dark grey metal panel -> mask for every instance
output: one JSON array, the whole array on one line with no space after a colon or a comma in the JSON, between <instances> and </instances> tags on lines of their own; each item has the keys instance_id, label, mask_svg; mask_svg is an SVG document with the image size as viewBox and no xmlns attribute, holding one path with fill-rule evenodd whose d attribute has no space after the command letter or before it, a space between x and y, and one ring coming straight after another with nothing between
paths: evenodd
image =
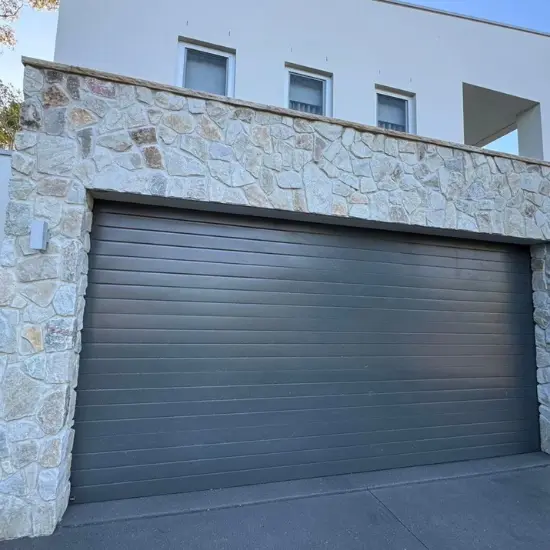
<instances>
[{"instance_id":1,"label":"dark grey metal panel","mask_svg":"<svg viewBox=\"0 0 550 550\"><path fill-rule=\"evenodd\" d=\"M539 448L529 252L521 247L146 207L98 202L95 213L77 403L72 482L74 499L79 502L134 497L487 457L534 451Z\"/></svg>"}]
</instances>

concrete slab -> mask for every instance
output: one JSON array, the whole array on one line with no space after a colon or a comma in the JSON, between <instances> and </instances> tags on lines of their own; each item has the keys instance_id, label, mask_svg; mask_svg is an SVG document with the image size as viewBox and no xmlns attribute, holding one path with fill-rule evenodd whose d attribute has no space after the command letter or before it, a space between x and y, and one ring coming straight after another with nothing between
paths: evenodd
<instances>
[{"instance_id":1,"label":"concrete slab","mask_svg":"<svg viewBox=\"0 0 550 550\"><path fill-rule=\"evenodd\" d=\"M285 501L205 512L61 529L53 537L8 543L1 550L111 550L182 550L248 550L329 549L364 550L368 540L368 547L380 550L425 550L424 546L412 535L374 498L368 493L354 493L342 495L318 496L314 498Z\"/></svg>"},{"instance_id":2,"label":"concrete slab","mask_svg":"<svg viewBox=\"0 0 550 550\"><path fill-rule=\"evenodd\" d=\"M461 550L489 549L508 550L547 550L550 546L550 468L502 473L480 477L432 482L414 485L372 490L372 494L391 510L400 521L430 549Z\"/></svg>"}]
</instances>

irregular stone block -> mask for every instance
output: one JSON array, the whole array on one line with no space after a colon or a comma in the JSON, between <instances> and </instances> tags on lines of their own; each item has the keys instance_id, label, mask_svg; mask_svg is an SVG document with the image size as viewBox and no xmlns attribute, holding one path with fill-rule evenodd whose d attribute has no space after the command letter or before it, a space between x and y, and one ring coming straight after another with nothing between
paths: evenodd
<instances>
[{"instance_id":1,"label":"irregular stone block","mask_svg":"<svg viewBox=\"0 0 550 550\"><path fill-rule=\"evenodd\" d=\"M76 285L64 283L59 286L53 300L53 306L57 314L61 316L67 316L74 315L76 311L77 289Z\"/></svg>"},{"instance_id":2,"label":"irregular stone block","mask_svg":"<svg viewBox=\"0 0 550 550\"><path fill-rule=\"evenodd\" d=\"M64 477L64 473L62 468L52 468L50 469L46 469L41 471L38 478L38 491L43 500L48 501L52 501L56 499L60 490Z\"/></svg>"},{"instance_id":3,"label":"irregular stone block","mask_svg":"<svg viewBox=\"0 0 550 550\"><path fill-rule=\"evenodd\" d=\"M24 282L41 281L41 280L54 279L58 277L59 265L58 258L53 256L38 256L20 262L17 266L17 273L20 281Z\"/></svg>"},{"instance_id":4,"label":"irregular stone block","mask_svg":"<svg viewBox=\"0 0 550 550\"><path fill-rule=\"evenodd\" d=\"M46 468L55 468L59 467L64 459L68 456L70 447L72 446L72 436L74 432L71 430L65 430L58 436L48 439L43 443L39 461L40 465Z\"/></svg>"},{"instance_id":5,"label":"irregular stone block","mask_svg":"<svg viewBox=\"0 0 550 550\"><path fill-rule=\"evenodd\" d=\"M143 153L145 160L146 165L150 168L155 169L163 169L164 167L162 155L160 151L157 147L153 146L148 146L143 149Z\"/></svg>"},{"instance_id":6,"label":"irregular stone block","mask_svg":"<svg viewBox=\"0 0 550 550\"><path fill-rule=\"evenodd\" d=\"M310 212L322 214L330 214L332 211L332 183L316 164L310 163L305 167L303 176L307 205Z\"/></svg>"},{"instance_id":7,"label":"irregular stone block","mask_svg":"<svg viewBox=\"0 0 550 550\"><path fill-rule=\"evenodd\" d=\"M149 89L144 87L138 86L136 88L136 94L138 101L139 101L148 105L152 105L154 101L153 92Z\"/></svg>"},{"instance_id":8,"label":"irregular stone block","mask_svg":"<svg viewBox=\"0 0 550 550\"><path fill-rule=\"evenodd\" d=\"M167 187L166 196L172 197L185 198L196 200L205 201L209 200L209 183L208 178L198 177L183 177L185 178L175 177L170 179Z\"/></svg>"},{"instance_id":9,"label":"irregular stone block","mask_svg":"<svg viewBox=\"0 0 550 550\"><path fill-rule=\"evenodd\" d=\"M45 376L46 360L45 354L41 353L25 359L21 368L23 372L29 376L38 380L43 380Z\"/></svg>"},{"instance_id":10,"label":"irregular stone block","mask_svg":"<svg viewBox=\"0 0 550 550\"><path fill-rule=\"evenodd\" d=\"M201 114L206 112L206 103L204 100L196 98L188 98L188 108L190 113L197 114Z\"/></svg>"},{"instance_id":11,"label":"irregular stone block","mask_svg":"<svg viewBox=\"0 0 550 550\"><path fill-rule=\"evenodd\" d=\"M166 114L163 118L163 124L174 131L179 134L187 134L192 133L196 125L195 120L192 115L187 112L181 113L174 113Z\"/></svg>"},{"instance_id":12,"label":"irregular stone block","mask_svg":"<svg viewBox=\"0 0 550 550\"><path fill-rule=\"evenodd\" d=\"M61 87L57 85L53 85L46 88L43 92L42 98L42 102L45 108L58 107L62 107L67 105L71 101L67 95Z\"/></svg>"},{"instance_id":13,"label":"irregular stone block","mask_svg":"<svg viewBox=\"0 0 550 550\"><path fill-rule=\"evenodd\" d=\"M38 140L37 149L37 167L40 172L52 175L67 175L73 168L76 161L76 142L69 138L53 136L41 135Z\"/></svg>"},{"instance_id":14,"label":"irregular stone block","mask_svg":"<svg viewBox=\"0 0 550 550\"><path fill-rule=\"evenodd\" d=\"M103 80L92 78L87 78L86 81L88 89L95 95L101 96L107 98L112 99L116 97L116 86L114 83Z\"/></svg>"},{"instance_id":15,"label":"irregular stone block","mask_svg":"<svg viewBox=\"0 0 550 550\"><path fill-rule=\"evenodd\" d=\"M341 126L324 122L314 122L313 125L315 129L321 136L330 141L334 141L341 137L343 130Z\"/></svg>"},{"instance_id":16,"label":"irregular stone block","mask_svg":"<svg viewBox=\"0 0 550 550\"><path fill-rule=\"evenodd\" d=\"M57 197L64 197L67 195L70 185L70 180L61 178L49 177L45 177L40 179L37 185L36 190L38 194L43 195Z\"/></svg>"},{"instance_id":17,"label":"irregular stone block","mask_svg":"<svg viewBox=\"0 0 550 550\"><path fill-rule=\"evenodd\" d=\"M8 311L0 311L0 352L5 353L14 353L16 346L15 327L17 323L17 313Z\"/></svg>"},{"instance_id":18,"label":"irregular stone block","mask_svg":"<svg viewBox=\"0 0 550 550\"><path fill-rule=\"evenodd\" d=\"M233 170L231 177L231 187L240 187L254 183L256 179L252 174L243 168L239 167Z\"/></svg>"},{"instance_id":19,"label":"irregular stone block","mask_svg":"<svg viewBox=\"0 0 550 550\"><path fill-rule=\"evenodd\" d=\"M40 326L32 325L27 325L22 328L21 333L21 337L23 340L23 346L22 353L35 353L39 352L43 350L43 343L42 330Z\"/></svg>"},{"instance_id":20,"label":"irregular stone block","mask_svg":"<svg viewBox=\"0 0 550 550\"><path fill-rule=\"evenodd\" d=\"M250 133L250 138L252 143L256 146L262 148L265 153L271 153L273 150L273 146L270 131L268 127L262 126L253 126ZM306 140L309 139L311 142L311 136L306 135L300 136Z\"/></svg>"},{"instance_id":21,"label":"irregular stone block","mask_svg":"<svg viewBox=\"0 0 550 550\"><path fill-rule=\"evenodd\" d=\"M145 110L141 105L135 104L127 108L123 111L125 121L128 129L144 126L148 124L148 116Z\"/></svg>"},{"instance_id":22,"label":"irregular stone block","mask_svg":"<svg viewBox=\"0 0 550 550\"><path fill-rule=\"evenodd\" d=\"M11 460L14 467L19 470L32 463L37 461L38 457L38 444L36 440L26 440L13 444L12 447Z\"/></svg>"},{"instance_id":23,"label":"irregular stone block","mask_svg":"<svg viewBox=\"0 0 550 550\"><path fill-rule=\"evenodd\" d=\"M11 272L6 269L0 269L0 306L8 306L12 301L15 296L16 288L16 283L15 276Z\"/></svg>"},{"instance_id":24,"label":"irregular stone block","mask_svg":"<svg viewBox=\"0 0 550 550\"><path fill-rule=\"evenodd\" d=\"M43 72L35 68L29 66L25 66L24 74L24 78L23 89L26 94L31 94L35 92L41 91L44 85L44 77Z\"/></svg>"},{"instance_id":25,"label":"irregular stone block","mask_svg":"<svg viewBox=\"0 0 550 550\"><path fill-rule=\"evenodd\" d=\"M67 352L49 353L46 355L45 376L45 382L52 383L58 384L63 383L71 383L76 375L76 373L78 366L78 356L72 351L65 351Z\"/></svg>"},{"instance_id":26,"label":"irregular stone block","mask_svg":"<svg viewBox=\"0 0 550 550\"><path fill-rule=\"evenodd\" d=\"M214 142L210 144L209 151L209 155L211 159L230 161L233 156L233 150L229 146L222 144L218 142Z\"/></svg>"},{"instance_id":27,"label":"irregular stone block","mask_svg":"<svg viewBox=\"0 0 550 550\"><path fill-rule=\"evenodd\" d=\"M178 138L178 134L173 130L167 127L168 126L161 125L158 132L159 140L163 143L167 145L171 145L175 143L176 139Z\"/></svg>"},{"instance_id":28,"label":"irregular stone block","mask_svg":"<svg viewBox=\"0 0 550 550\"><path fill-rule=\"evenodd\" d=\"M212 141L223 141L223 136L220 128L211 120L205 115L202 115L199 120L198 129L199 135L205 139Z\"/></svg>"},{"instance_id":29,"label":"irregular stone block","mask_svg":"<svg viewBox=\"0 0 550 550\"><path fill-rule=\"evenodd\" d=\"M162 108L173 111L179 111L183 109L186 103L185 99L181 96L166 92L157 92L155 95L155 104Z\"/></svg>"},{"instance_id":30,"label":"irregular stone block","mask_svg":"<svg viewBox=\"0 0 550 550\"><path fill-rule=\"evenodd\" d=\"M63 426L67 415L68 409L69 392L67 386L49 394L44 398L37 412L36 417L39 425L46 434L57 434Z\"/></svg>"},{"instance_id":31,"label":"irregular stone block","mask_svg":"<svg viewBox=\"0 0 550 550\"><path fill-rule=\"evenodd\" d=\"M33 157L19 153L13 153L11 162L13 170L25 175L29 175L32 171L35 165L35 161Z\"/></svg>"},{"instance_id":32,"label":"irregular stone block","mask_svg":"<svg viewBox=\"0 0 550 550\"><path fill-rule=\"evenodd\" d=\"M54 318L45 325L44 345L47 352L62 351L72 349L76 336L75 320L71 318Z\"/></svg>"},{"instance_id":33,"label":"irregular stone block","mask_svg":"<svg viewBox=\"0 0 550 550\"><path fill-rule=\"evenodd\" d=\"M10 366L5 373L3 384L4 406L4 417L7 421L22 418L33 415L38 408L42 396L45 390L45 386L40 382L25 375L18 366Z\"/></svg>"},{"instance_id":34,"label":"irregular stone block","mask_svg":"<svg viewBox=\"0 0 550 550\"><path fill-rule=\"evenodd\" d=\"M21 151L29 149L35 146L37 142L37 133L25 131L21 131L16 134L14 141L14 146L16 150Z\"/></svg>"},{"instance_id":35,"label":"irregular stone block","mask_svg":"<svg viewBox=\"0 0 550 550\"><path fill-rule=\"evenodd\" d=\"M117 152L122 152L126 151L131 148L133 143L129 136L128 132L117 132L117 133L101 136L98 140L98 145L102 146Z\"/></svg>"},{"instance_id":36,"label":"irregular stone block","mask_svg":"<svg viewBox=\"0 0 550 550\"><path fill-rule=\"evenodd\" d=\"M81 84L79 76L74 75L69 75L67 78L66 88L69 95L73 100L80 100L80 95Z\"/></svg>"},{"instance_id":37,"label":"irregular stone block","mask_svg":"<svg viewBox=\"0 0 550 550\"><path fill-rule=\"evenodd\" d=\"M156 129L153 127L148 127L146 128L141 128L136 130L132 130L130 133L131 138L137 145L142 146L140 145L156 144L157 140Z\"/></svg>"},{"instance_id":38,"label":"irregular stone block","mask_svg":"<svg viewBox=\"0 0 550 550\"><path fill-rule=\"evenodd\" d=\"M61 135L65 132L66 126L66 112L67 112L65 108L47 109L44 115L44 129L47 134L57 136Z\"/></svg>"},{"instance_id":39,"label":"irregular stone block","mask_svg":"<svg viewBox=\"0 0 550 550\"><path fill-rule=\"evenodd\" d=\"M92 155L93 147L93 128L85 128L77 132L77 139L79 146L82 158L85 159Z\"/></svg>"},{"instance_id":40,"label":"irregular stone block","mask_svg":"<svg viewBox=\"0 0 550 550\"><path fill-rule=\"evenodd\" d=\"M202 176L206 175L206 167L194 157L192 156L174 151L170 151L166 153L165 160L168 174L175 176Z\"/></svg>"},{"instance_id":41,"label":"irregular stone block","mask_svg":"<svg viewBox=\"0 0 550 550\"><path fill-rule=\"evenodd\" d=\"M184 135L181 137L180 148L185 151L196 157L203 162L207 160L208 156L207 142L200 138L196 136L188 135Z\"/></svg>"},{"instance_id":42,"label":"irregular stone block","mask_svg":"<svg viewBox=\"0 0 550 550\"><path fill-rule=\"evenodd\" d=\"M58 198L43 196L36 198L34 212L36 218L42 219L48 221L50 229L58 225L61 219L62 207L62 203Z\"/></svg>"},{"instance_id":43,"label":"irregular stone block","mask_svg":"<svg viewBox=\"0 0 550 550\"><path fill-rule=\"evenodd\" d=\"M28 536L32 531L31 507L25 501L10 495L10 491L7 490L8 485L6 482L6 494L0 495L0 510L2 510L2 514L0 514L0 540L8 540ZM23 479L21 474L17 479L17 483Z\"/></svg>"},{"instance_id":44,"label":"irregular stone block","mask_svg":"<svg viewBox=\"0 0 550 550\"><path fill-rule=\"evenodd\" d=\"M26 100L21 106L20 115L20 123L22 128L35 131L41 128L42 120L42 109L38 103L30 100Z\"/></svg>"},{"instance_id":45,"label":"irregular stone block","mask_svg":"<svg viewBox=\"0 0 550 550\"><path fill-rule=\"evenodd\" d=\"M276 176L277 180L278 186L285 189L289 189L302 188L303 186L302 176L298 173L293 171L284 171Z\"/></svg>"}]
</instances>

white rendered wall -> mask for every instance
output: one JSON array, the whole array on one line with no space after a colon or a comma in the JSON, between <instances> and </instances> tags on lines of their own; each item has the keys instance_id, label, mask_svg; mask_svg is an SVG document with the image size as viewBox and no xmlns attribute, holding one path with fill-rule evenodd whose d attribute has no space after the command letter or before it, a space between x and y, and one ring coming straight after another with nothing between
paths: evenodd
<instances>
[{"instance_id":1,"label":"white rendered wall","mask_svg":"<svg viewBox=\"0 0 550 550\"><path fill-rule=\"evenodd\" d=\"M4 237L4 229L6 209L9 198L8 189L8 185L11 175L11 153L0 149L0 246Z\"/></svg>"},{"instance_id":2,"label":"white rendered wall","mask_svg":"<svg viewBox=\"0 0 550 550\"><path fill-rule=\"evenodd\" d=\"M550 80L545 69L550 63L550 37L372 0L275 0L268 2L253 0L210 0L204 3L185 0L157 0L153 10L148 0L61 0L55 60L59 62L174 84L178 57L178 37L187 37L237 50L235 97L267 104L285 106L285 63L292 63L334 73L333 116L369 124L375 124L375 84L415 93L417 98L417 134L457 142L464 142L462 90L463 82L511 94L541 103L542 124L545 158L550 159Z\"/></svg>"}]
</instances>

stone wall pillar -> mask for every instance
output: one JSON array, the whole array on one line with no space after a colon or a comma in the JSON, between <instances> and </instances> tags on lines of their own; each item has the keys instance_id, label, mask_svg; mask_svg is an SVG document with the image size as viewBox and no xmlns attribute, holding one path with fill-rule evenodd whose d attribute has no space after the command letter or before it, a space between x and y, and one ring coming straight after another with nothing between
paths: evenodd
<instances>
[{"instance_id":1,"label":"stone wall pillar","mask_svg":"<svg viewBox=\"0 0 550 550\"><path fill-rule=\"evenodd\" d=\"M26 71L25 86L26 99L22 117L23 131L17 135L9 189L10 197L6 213L5 236L0 252L0 539L51 534L65 511L69 496L69 483L78 361L84 302L91 221L91 207L84 185L69 173L76 159L76 142L66 135L64 108L53 93L37 100L42 89L57 90L67 78L54 70L43 74L32 69ZM29 248L29 233L31 221L37 219L48 222L50 241L44 253ZM40 134L53 146L43 155L35 155Z\"/></svg>"},{"instance_id":2,"label":"stone wall pillar","mask_svg":"<svg viewBox=\"0 0 550 550\"><path fill-rule=\"evenodd\" d=\"M541 450L550 454L550 244L540 244L531 247L533 282L533 294L536 349L538 392L540 420Z\"/></svg>"}]
</instances>

